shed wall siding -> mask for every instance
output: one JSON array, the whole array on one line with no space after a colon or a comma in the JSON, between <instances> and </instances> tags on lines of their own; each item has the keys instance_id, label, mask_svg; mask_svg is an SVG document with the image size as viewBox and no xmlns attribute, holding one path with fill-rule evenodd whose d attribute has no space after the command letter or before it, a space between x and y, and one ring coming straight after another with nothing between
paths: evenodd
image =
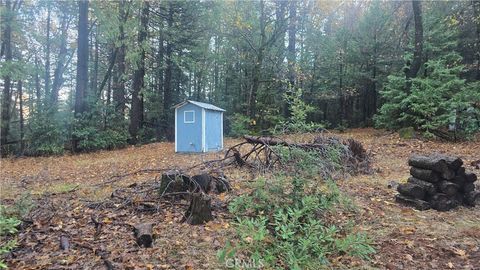
<instances>
[{"instance_id":1,"label":"shed wall siding","mask_svg":"<svg viewBox=\"0 0 480 270\"><path fill-rule=\"evenodd\" d=\"M221 150L223 146L222 139L222 112L209 110L204 110L206 111L205 116L205 143L206 151L216 151Z\"/></svg>"},{"instance_id":2,"label":"shed wall siding","mask_svg":"<svg viewBox=\"0 0 480 270\"><path fill-rule=\"evenodd\" d=\"M176 152L202 152L202 109L192 104L187 104L176 109L176 141ZM184 123L185 111L195 111L195 119L194 123Z\"/></svg>"}]
</instances>

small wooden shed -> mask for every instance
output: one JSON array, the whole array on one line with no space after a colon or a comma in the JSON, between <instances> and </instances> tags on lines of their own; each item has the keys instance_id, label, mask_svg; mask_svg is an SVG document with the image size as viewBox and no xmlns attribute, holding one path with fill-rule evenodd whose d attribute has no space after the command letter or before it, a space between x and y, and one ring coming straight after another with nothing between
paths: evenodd
<instances>
[{"instance_id":1,"label":"small wooden shed","mask_svg":"<svg viewBox=\"0 0 480 270\"><path fill-rule=\"evenodd\" d=\"M175 110L175 152L189 153L218 151L223 149L223 113L225 110L210 104L189 100L187 100L174 106Z\"/></svg>"}]
</instances>

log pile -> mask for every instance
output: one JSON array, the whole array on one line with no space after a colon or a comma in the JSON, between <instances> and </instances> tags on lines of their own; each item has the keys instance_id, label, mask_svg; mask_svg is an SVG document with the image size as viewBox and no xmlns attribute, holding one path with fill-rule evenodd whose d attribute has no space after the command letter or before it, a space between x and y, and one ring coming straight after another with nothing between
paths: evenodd
<instances>
[{"instance_id":1,"label":"log pile","mask_svg":"<svg viewBox=\"0 0 480 270\"><path fill-rule=\"evenodd\" d=\"M408 161L410 167L410 176L407 182L398 185L397 190L396 201L414 207L419 210L426 210L431 208L440 211L448 211L461 205L474 206L480 203L480 192L476 190L474 182L478 179L474 173L467 172L463 166L463 161L457 157L446 156L437 154L428 156L412 155Z\"/></svg>"}]
</instances>

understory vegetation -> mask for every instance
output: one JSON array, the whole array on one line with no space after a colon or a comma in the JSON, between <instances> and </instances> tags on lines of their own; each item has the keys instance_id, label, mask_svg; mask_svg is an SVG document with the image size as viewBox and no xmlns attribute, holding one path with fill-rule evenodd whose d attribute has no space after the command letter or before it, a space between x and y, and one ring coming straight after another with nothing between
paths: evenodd
<instances>
[{"instance_id":1,"label":"understory vegetation","mask_svg":"<svg viewBox=\"0 0 480 270\"><path fill-rule=\"evenodd\" d=\"M311 269L317 269L328 266L331 258L341 256L350 256L362 259L368 259L371 254L375 252L367 235L355 230L353 221L346 219L340 223L335 216L355 213L356 208L352 201L342 193L331 178L331 174L322 176L321 172L326 170L332 172L339 170L343 163L339 150L332 147L327 150L327 154L320 159L317 152L298 149L293 151L285 147L280 152L282 162L288 164L283 171L258 177L249 187L251 191L236 198L229 204L229 209L236 218L235 226L236 235L218 254L219 259L224 262L235 257L238 262L248 262L251 268L262 266L266 268ZM240 268L246 265L235 265Z\"/></svg>"},{"instance_id":2,"label":"understory vegetation","mask_svg":"<svg viewBox=\"0 0 480 270\"><path fill-rule=\"evenodd\" d=\"M33 206L32 202L29 196L24 195L16 201L14 205L8 206L0 205L0 269L7 269L7 266L2 258L6 254L13 250L17 245L17 240L16 242L15 236L18 232L18 228L22 222L21 218L25 217L32 208Z\"/></svg>"}]
</instances>

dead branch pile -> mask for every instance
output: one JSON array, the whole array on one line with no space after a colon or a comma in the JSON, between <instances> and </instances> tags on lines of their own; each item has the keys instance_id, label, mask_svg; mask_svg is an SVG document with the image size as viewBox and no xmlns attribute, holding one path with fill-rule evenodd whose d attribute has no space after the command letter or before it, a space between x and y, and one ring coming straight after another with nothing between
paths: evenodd
<instances>
[{"instance_id":1,"label":"dead branch pile","mask_svg":"<svg viewBox=\"0 0 480 270\"><path fill-rule=\"evenodd\" d=\"M406 183L400 184L396 190L400 193L395 196L397 201L414 207L420 210L424 210L432 208L439 211L447 211L461 205L473 206L480 203L480 192L475 190L474 182L478 179L474 173L466 172L461 159L457 157L446 156L437 154L428 156L414 155L410 157L408 162L411 167L410 172L411 176Z\"/></svg>"},{"instance_id":2,"label":"dead branch pile","mask_svg":"<svg viewBox=\"0 0 480 270\"><path fill-rule=\"evenodd\" d=\"M264 170L268 170L278 166L286 167L289 164L282 164L282 158L278 147L287 147L287 150L299 149L310 152L316 153L323 160L332 160L332 150L338 155L336 160L341 166L341 170L350 174L365 173L371 173L371 160L369 155L361 143L353 139L343 140L338 137L318 135L312 142L306 143L294 143L274 137L266 137L244 136L244 141L228 149L224 158L233 158L233 162L240 167L245 166ZM339 168L324 168L325 171L331 171L340 169ZM246 151L240 151L245 145L251 147ZM321 164L322 160L317 161Z\"/></svg>"}]
</instances>

